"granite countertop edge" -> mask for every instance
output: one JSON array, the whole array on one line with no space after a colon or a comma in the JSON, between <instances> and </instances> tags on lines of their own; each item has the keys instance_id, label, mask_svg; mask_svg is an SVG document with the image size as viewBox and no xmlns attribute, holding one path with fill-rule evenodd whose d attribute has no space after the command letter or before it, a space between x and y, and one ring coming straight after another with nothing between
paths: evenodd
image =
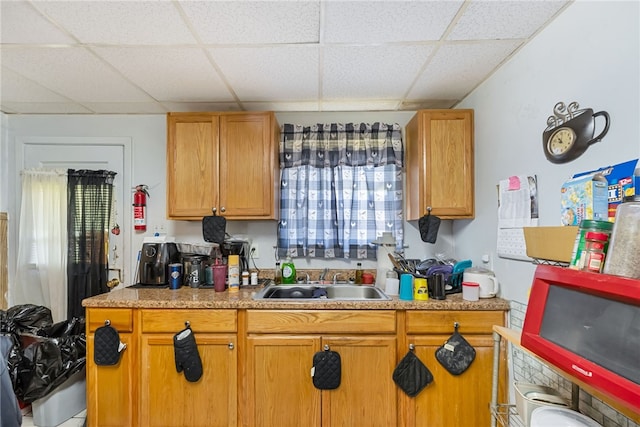
<instances>
[{"instance_id":1,"label":"granite countertop edge","mask_svg":"<svg viewBox=\"0 0 640 427\"><path fill-rule=\"evenodd\" d=\"M279 309L302 310L368 309L393 310L468 310L483 311L510 310L509 301L498 297L469 301L463 300L461 293L448 295L445 300L409 301L401 300L396 296L391 296L392 300L378 301L370 300L364 301L332 300L294 301L254 300L253 296L260 288L242 288L237 292L216 292L212 289L203 289L184 287L177 290L161 289L144 289L124 288L115 290L83 300L82 305L87 308L134 308L157 309Z\"/></svg>"}]
</instances>

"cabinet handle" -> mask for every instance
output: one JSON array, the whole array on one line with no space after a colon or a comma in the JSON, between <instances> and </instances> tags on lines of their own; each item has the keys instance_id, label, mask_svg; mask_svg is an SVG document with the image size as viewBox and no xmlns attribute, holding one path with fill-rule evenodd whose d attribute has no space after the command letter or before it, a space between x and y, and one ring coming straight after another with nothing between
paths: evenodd
<instances>
[{"instance_id":1,"label":"cabinet handle","mask_svg":"<svg viewBox=\"0 0 640 427\"><path fill-rule=\"evenodd\" d=\"M327 344L325 344L323 348L324 348L325 351L329 351L330 349L329 345Z\"/></svg>"},{"instance_id":2,"label":"cabinet handle","mask_svg":"<svg viewBox=\"0 0 640 427\"><path fill-rule=\"evenodd\" d=\"M231 350L235 349L234 348L234 344L235 343L231 342L228 344L228 348Z\"/></svg>"},{"instance_id":3,"label":"cabinet handle","mask_svg":"<svg viewBox=\"0 0 640 427\"><path fill-rule=\"evenodd\" d=\"M226 210L224 206L222 206L220 210L222 211L220 212L225 212Z\"/></svg>"},{"instance_id":4,"label":"cabinet handle","mask_svg":"<svg viewBox=\"0 0 640 427\"><path fill-rule=\"evenodd\" d=\"M415 349L415 345L413 344L409 344L409 350L412 351Z\"/></svg>"}]
</instances>

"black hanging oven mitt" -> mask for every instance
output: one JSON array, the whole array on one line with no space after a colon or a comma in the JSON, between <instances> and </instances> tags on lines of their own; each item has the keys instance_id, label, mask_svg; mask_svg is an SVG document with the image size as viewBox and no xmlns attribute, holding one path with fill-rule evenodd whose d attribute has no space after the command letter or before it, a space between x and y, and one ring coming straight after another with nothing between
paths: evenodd
<instances>
[{"instance_id":1,"label":"black hanging oven mitt","mask_svg":"<svg viewBox=\"0 0 640 427\"><path fill-rule=\"evenodd\" d=\"M205 216L202 221L203 239L207 242L222 244L225 239L226 233L226 218L216 215L216 209L212 208L213 216Z\"/></svg>"},{"instance_id":2,"label":"black hanging oven mitt","mask_svg":"<svg viewBox=\"0 0 640 427\"><path fill-rule=\"evenodd\" d=\"M413 397L417 396L426 386L433 382L434 379L432 374L429 370L411 349L410 349L393 371L393 380L408 396Z\"/></svg>"},{"instance_id":3,"label":"black hanging oven mitt","mask_svg":"<svg viewBox=\"0 0 640 427\"><path fill-rule=\"evenodd\" d=\"M436 358L447 371L453 375L459 375L466 371L474 360L476 354L475 350L458 332L458 325L457 321L454 325L454 332L444 344L436 350L435 354Z\"/></svg>"},{"instance_id":4,"label":"black hanging oven mitt","mask_svg":"<svg viewBox=\"0 0 640 427\"><path fill-rule=\"evenodd\" d=\"M330 390L338 388L341 382L341 359L339 353L330 350L326 345L324 351L318 352L314 354L312 372L313 385L317 388L323 390Z\"/></svg>"},{"instance_id":5,"label":"black hanging oven mitt","mask_svg":"<svg viewBox=\"0 0 640 427\"><path fill-rule=\"evenodd\" d=\"M123 344L122 350L120 347L121 342L117 330L110 326L110 322L107 320L104 326L97 328L94 335L94 362L100 366L109 366L116 365L120 359L120 353L127 346Z\"/></svg>"},{"instance_id":6,"label":"black hanging oven mitt","mask_svg":"<svg viewBox=\"0 0 640 427\"><path fill-rule=\"evenodd\" d=\"M431 210L430 206L427 210L427 214L421 217L418 222L421 239L425 242L434 244L437 240L437 236L441 220L440 218L434 215L431 215Z\"/></svg>"},{"instance_id":7,"label":"black hanging oven mitt","mask_svg":"<svg viewBox=\"0 0 640 427\"><path fill-rule=\"evenodd\" d=\"M197 382L201 377L203 373L202 363L195 340L194 334L188 325L185 329L174 335L174 348L176 368L177 372L184 371L185 379L190 382Z\"/></svg>"}]
</instances>

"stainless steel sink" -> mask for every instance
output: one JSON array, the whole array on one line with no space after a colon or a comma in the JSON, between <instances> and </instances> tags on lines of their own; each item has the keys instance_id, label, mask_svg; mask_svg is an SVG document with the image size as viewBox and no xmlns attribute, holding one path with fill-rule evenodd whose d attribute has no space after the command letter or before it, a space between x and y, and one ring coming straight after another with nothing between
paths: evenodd
<instances>
[{"instance_id":1,"label":"stainless steel sink","mask_svg":"<svg viewBox=\"0 0 640 427\"><path fill-rule=\"evenodd\" d=\"M391 298L378 288L371 286L341 285L314 285L310 284L280 285L270 284L261 290L253 296L253 300L289 300L302 301L306 300L311 301L324 300L345 300L356 301L379 300L390 300Z\"/></svg>"}]
</instances>

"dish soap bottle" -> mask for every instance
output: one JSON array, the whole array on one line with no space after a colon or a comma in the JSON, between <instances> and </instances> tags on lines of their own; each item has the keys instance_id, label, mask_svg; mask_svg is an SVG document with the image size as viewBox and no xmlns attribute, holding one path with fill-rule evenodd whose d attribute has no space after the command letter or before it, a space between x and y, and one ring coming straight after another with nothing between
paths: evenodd
<instances>
[{"instance_id":1,"label":"dish soap bottle","mask_svg":"<svg viewBox=\"0 0 640 427\"><path fill-rule=\"evenodd\" d=\"M282 284L294 284L296 277L296 270L293 262L290 256L288 256L282 266Z\"/></svg>"}]
</instances>

